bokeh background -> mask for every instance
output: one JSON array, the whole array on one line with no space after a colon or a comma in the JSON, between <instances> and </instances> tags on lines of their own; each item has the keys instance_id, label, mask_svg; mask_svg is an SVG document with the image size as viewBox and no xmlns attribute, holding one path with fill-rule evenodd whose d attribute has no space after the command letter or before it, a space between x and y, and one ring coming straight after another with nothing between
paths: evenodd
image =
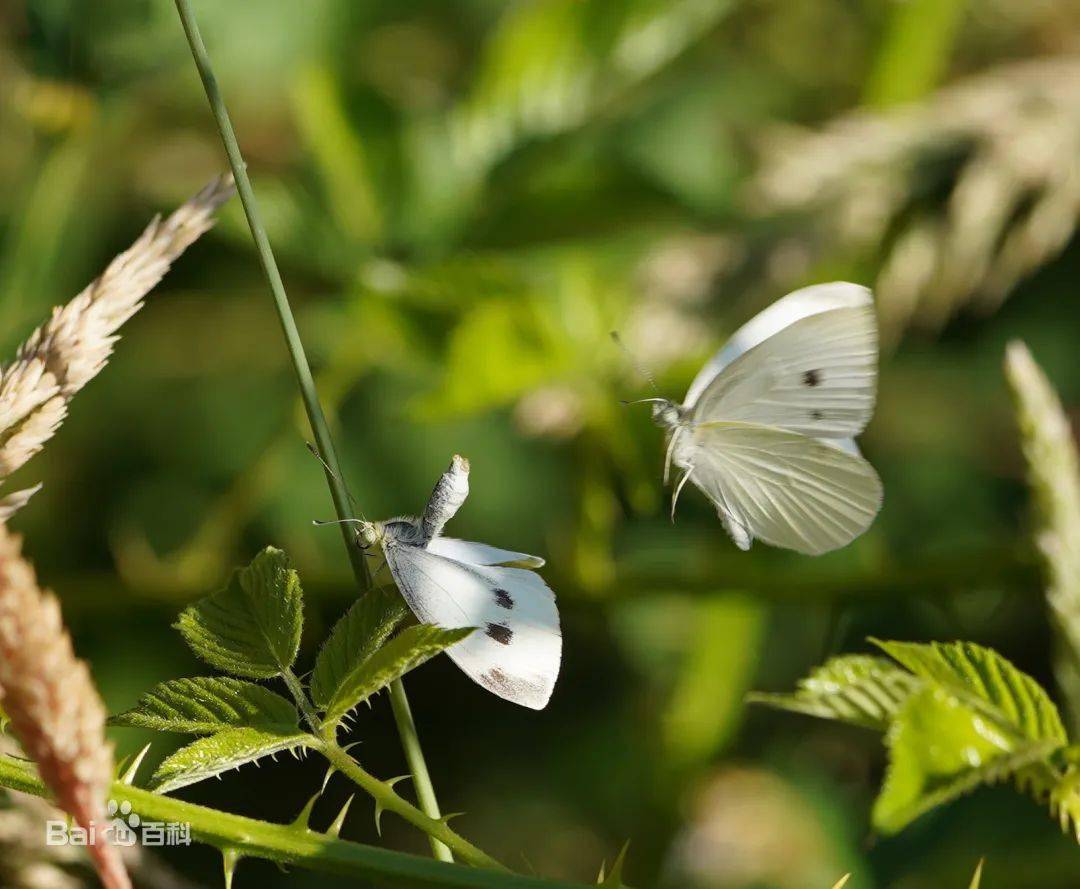
<instances>
[{"instance_id":1,"label":"bokeh background","mask_svg":"<svg viewBox=\"0 0 1080 889\"><path fill-rule=\"evenodd\" d=\"M407 682L440 798L462 832L511 864L586 882L631 839L627 877L638 886L814 889L852 871L851 887L961 887L986 855L985 886L1076 887L1080 853L1038 806L1006 788L982 791L926 816L897 837L874 837L867 820L885 760L878 735L744 706L747 689L785 690L830 652L866 650L865 636L973 640L994 646L1053 689L1049 635L1013 418L1000 367L1006 342L1023 337L1074 412L1079 402L1080 4L1067 0L428 0L258 0L246 3L194 2L230 107L356 498L370 517L418 510L453 451L471 457L473 490L451 533L544 554L563 615L566 659L552 705L537 715L488 696L440 658ZM337 533L310 524L332 513L251 241L235 201L128 325L111 366L73 403L71 419L22 476L46 487L16 521L114 712L157 680L203 672L169 625L182 605L221 586L230 569L270 542L291 554L307 589L306 658L355 595ZM164 0L9 0L0 7L0 343L5 357L53 305L68 300L159 211L170 211L225 164L172 4ZM739 323L790 288L836 278L875 286L883 336L879 408L862 442L885 482L885 507L871 531L844 551L814 560L760 546L737 552L700 495L685 496L675 526L666 519L661 432L625 400L650 393L607 334L615 328L668 396L679 397L697 368ZM323 776L320 764L288 761L181 791L185 797L273 819L292 818ZM364 765L387 778L404 771L387 703L381 700L354 727ZM245 862L238 885L331 887L332 880ZM221 862L196 846L167 858L194 885L216 885ZM387 816L382 843L423 853L424 838ZM377 842L368 802L358 799L343 836ZM329 820L348 788L335 782L315 814ZM136 751L150 736L118 729L119 752ZM181 740L155 737L153 761Z\"/></svg>"}]
</instances>

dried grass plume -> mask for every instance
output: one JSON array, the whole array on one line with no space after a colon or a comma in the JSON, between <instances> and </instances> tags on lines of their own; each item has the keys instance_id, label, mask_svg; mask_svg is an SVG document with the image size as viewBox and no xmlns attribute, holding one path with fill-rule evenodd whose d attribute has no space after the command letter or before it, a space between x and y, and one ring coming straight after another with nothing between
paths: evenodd
<instances>
[{"instance_id":1,"label":"dried grass plume","mask_svg":"<svg viewBox=\"0 0 1080 889\"><path fill-rule=\"evenodd\" d=\"M213 225L215 212L234 192L231 175L216 178L166 219L155 218L131 247L112 261L102 274L66 305L55 308L49 320L35 330L19 349L14 362L0 373L0 482L38 453L64 420L71 398L105 366L116 342L120 326L142 307L144 298L185 250ZM6 519L25 503L36 489L27 489L0 499L0 519Z\"/></svg>"},{"instance_id":2,"label":"dried grass plume","mask_svg":"<svg viewBox=\"0 0 1080 889\"><path fill-rule=\"evenodd\" d=\"M98 824L97 842L89 848L106 889L130 889L130 882L116 848L103 839L100 828L106 824L105 798L113 776L112 751L104 736L106 712L85 663L76 658L55 597L39 588L33 568L21 553L21 540L0 523L0 693L13 732L26 754L34 760L41 776L59 804L83 828Z\"/></svg>"},{"instance_id":3,"label":"dried grass plume","mask_svg":"<svg viewBox=\"0 0 1080 889\"><path fill-rule=\"evenodd\" d=\"M1047 586L1046 595L1055 631L1055 668L1058 681L1067 699L1070 721L1074 730L1080 730L1080 459L1073 431L1056 391L1025 345L1016 340L1007 347L1005 372L1012 391L1034 505L1037 528L1036 542L1043 558Z\"/></svg>"}]
</instances>

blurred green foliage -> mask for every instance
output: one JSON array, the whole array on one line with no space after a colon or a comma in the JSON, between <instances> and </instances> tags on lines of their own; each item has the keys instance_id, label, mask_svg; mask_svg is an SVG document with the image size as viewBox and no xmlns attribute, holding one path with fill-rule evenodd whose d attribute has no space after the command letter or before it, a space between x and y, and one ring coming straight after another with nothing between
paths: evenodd
<instances>
[{"instance_id":1,"label":"blurred green foliage","mask_svg":"<svg viewBox=\"0 0 1080 889\"><path fill-rule=\"evenodd\" d=\"M1071 241L1036 252L1039 267L1005 301L979 299L977 280L944 310L889 303L877 416L863 440L886 488L885 507L873 529L850 548L815 561L761 547L735 551L701 498L686 497L676 525L667 521L660 473L663 441L643 410L618 403L647 393L647 384L607 337L616 328L667 396L679 396L696 369L732 330L766 302L799 284L839 277L875 283L900 229L971 194L952 190L968 163L964 144L941 146L929 132L915 155L885 160L873 177L845 176L845 156L823 157L869 214L854 217L859 249L821 233L815 200L777 210L756 200L754 190L777 133L822 126L845 114L880 114L883 127L939 89L1005 65L1068 52L1080 32L1076 3L633 0L195 3L335 427L349 482L362 508L373 518L419 509L452 451L473 460L473 494L459 519L456 534L544 554L566 628L566 660L553 703L542 714L520 712L469 685L443 658L414 673L409 691L444 807L469 813L454 824L483 848L543 873L581 879L633 838L625 876L635 885L825 887L850 871L850 887L964 885L974 859L987 855L986 885L1076 885L1077 852L1042 813L1006 791L986 790L935 811L891 839L871 839L870 810L885 752L876 738L772 712L746 712L748 688L786 689L824 656L865 648L864 637L969 639L991 646L1053 688L1050 631L1030 532L1024 471L1000 364L1005 342L1023 337L1075 417L1080 402L1080 249ZM310 611L300 663L350 602L353 590L336 535L309 525L331 512L320 469L303 446L306 433L279 334L238 205L188 254L128 328L110 367L72 405L72 417L33 466L44 490L17 518L44 581L55 588L113 712L132 705L146 686L195 667L168 625L178 608L210 591L267 543L287 549L305 578ZM171 4L163 1L16 0L0 7L0 337L6 355L52 307L68 299L157 213L192 193L225 163ZM268 800L264 777L242 772L189 795L266 817L291 818L306 798L317 765L279 765L281 792ZM377 775L403 771L388 708L383 701L358 719L365 762ZM890 188L904 188L903 209L884 231L860 222L874 210ZM199 880L213 880L219 863L193 850L170 862ZM305 876L251 866L263 886L305 886ZM423 840L388 818L385 841L420 852ZM1026 119L993 119L999 137L1029 135ZM374 826L355 813L344 837L374 840ZM1023 194L988 240L992 250L1024 207ZM136 729L116 733L121 753L150 740ZM952 215L958 245L975 210ZM1055 132L1080 132L1075 117L1054 118Z\"/></svg>"}]
</instances>

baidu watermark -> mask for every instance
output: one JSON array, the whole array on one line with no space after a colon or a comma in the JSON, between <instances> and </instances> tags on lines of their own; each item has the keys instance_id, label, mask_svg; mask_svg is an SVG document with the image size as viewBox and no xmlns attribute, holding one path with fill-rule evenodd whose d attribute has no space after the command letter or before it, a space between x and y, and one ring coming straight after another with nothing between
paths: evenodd
<instances>
[{"instance_id":1,"label":"baidu watermark","mask_svg":"<svg viewBox=\"0 0 1080 889\"><path fill-rule=\"evenodd\" d=\"M109 820L100 827L95 823L88 828L70 824L64 820L47 820L46 825L46 844L50 846L90 846L102 840L120 846L174 846L191 844L190 824L186 822L162 822L146 821L133 811L130 802L125 801L119 805L110 799L107 810Z\"/></svg>"}]
</instances>

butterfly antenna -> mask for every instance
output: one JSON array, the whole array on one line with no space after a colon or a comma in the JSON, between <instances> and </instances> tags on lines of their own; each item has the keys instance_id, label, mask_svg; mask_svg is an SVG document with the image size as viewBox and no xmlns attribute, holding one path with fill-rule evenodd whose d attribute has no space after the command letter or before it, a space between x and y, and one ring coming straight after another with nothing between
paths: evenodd
<instances>
[{"instance_id":1,"label":"butterfly antenna","mask_svg":"<svg viewBox=\"0 0 1080 889\"><path fill-rule=\"evenodd\" d=\"M610 335L613 341L621 350L631 365L649 384L658 395L660 391L655 378L651 372L643 363L639 361L624 343L618 331L613 330Z\"/></svg>"},{"instance_id":2,"label":"butterfly antenna","mask_svg":"<svg viewBox=\"0 0 1080 889\"><path fill-rule=\"evenodd\" d=\"M353 509L361 514L365 522L366 517L349 490L347 485L338 473L333 470L319 452L314 443L310 442L305 442L306 446L309 451L319 462L323 467L326 472L340 484L344 490L348 502ZM328 524L324 522L321 523L316 521L315 524Z\"/></svg>"},{"instance_id":3,"label":"butterfly antenna","mask_svg":"<svg viewBox=\"0 0 1080 889\"><path fill-rule=\"evenodd\" d=\"M338 524L365 524L368 522L364 519L346 518L347 519L329 520L321 520L313 519L312 524L319 527Z\"/></svg>"},{"instance_id":4,"label":"butterfly antenna","mask_svg":"<svg viewBox=\"0 0 1080 889\"><path fill-rule=\"evenodd\" d=\"M620 403L626 406L647 403L667 403L669 400L661 397L649 397L647 398L632 400L620 400Z\"/></svg>"}]
</instances>

